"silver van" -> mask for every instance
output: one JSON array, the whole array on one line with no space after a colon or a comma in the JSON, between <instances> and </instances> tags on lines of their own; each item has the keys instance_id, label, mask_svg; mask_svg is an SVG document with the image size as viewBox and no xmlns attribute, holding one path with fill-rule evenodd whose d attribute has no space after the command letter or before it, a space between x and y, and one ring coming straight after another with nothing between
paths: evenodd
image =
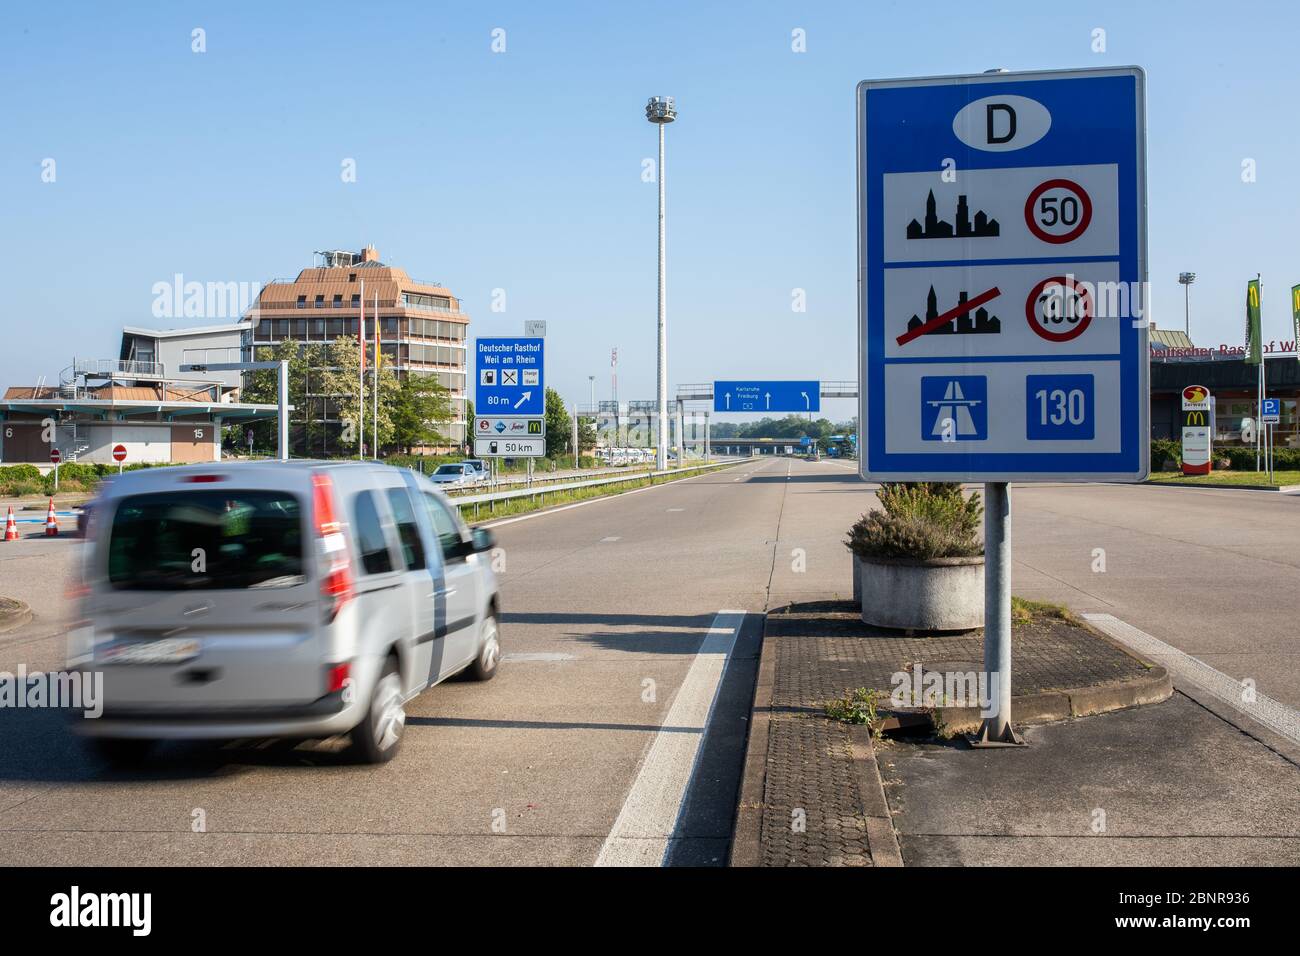
<instances>
[{"instance_id":1,"label":"silver van","mask_svg":"<svg viewBox=\"0 0 1300 956\"><path fill-rule=\"evenodd\" d=\"M479 681L493 678L500 658L498 585L491 566L492 533L468 529L456 510L431 482L414 472L375 463L295 461L193 465L128 472L105 483L90 521L83 576L81 621L69 636L69 667L103 673L103 715L76 718L76 729L112 759L138 757L158 739L275 737L322 738L349 733L356 756L371 763L389 760L398 749L405 723L404 704L427 688L463 671Z\"/></svg>"}]
</instances>

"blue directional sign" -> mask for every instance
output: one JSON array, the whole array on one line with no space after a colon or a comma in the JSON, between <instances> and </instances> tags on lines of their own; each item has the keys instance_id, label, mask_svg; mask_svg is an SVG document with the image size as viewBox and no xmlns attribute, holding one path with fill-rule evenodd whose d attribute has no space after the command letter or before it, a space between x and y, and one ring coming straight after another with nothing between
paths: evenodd
<instances>
[{"instance_id":1,"label":"blue directional sign","mask_svg":"<svg viewBox=\"0 0 1300 956\"><path fill-rule=\"evenodd\" d=\"M714 381L714 412L820 412L820 381L775 381L743 380L739 381Z\"/></svg>"},{"instance_id":2,"label":"blue directional sign","mask_svg":"<svg viewBox=\"0 0 1300 956\"><path fill-rule=\"evenodd\" d=\"M475 369L476 378L475 409L477 415L494 418L545 415L544 339L539 337L477 338Z\"/></svg>"},{"instance_id":3,"label":"blue directional sign","mask_svg":"<svg viewBox=\"0 0 1300 956\"><path fill-rule=\"evenodd\" d=\"M1262 400L1261 411L1261 421L1266 424L1280 424L1281 404L1280 398L1266 398Z\"/></svg>"},{"instance_id":4,"label":"blue directional sign","mask_svg":"<svg viewBox=\"0 0 1300 956\"><path fill-rule=\"evenodd\" d=\"M1142 480L1149 469L1148 329L1145 314L1145 96L1142 70L1130 67L863 82L858 88L858 170L861 474L866 479L931 481Z\"/></svg>"}]
</instances>

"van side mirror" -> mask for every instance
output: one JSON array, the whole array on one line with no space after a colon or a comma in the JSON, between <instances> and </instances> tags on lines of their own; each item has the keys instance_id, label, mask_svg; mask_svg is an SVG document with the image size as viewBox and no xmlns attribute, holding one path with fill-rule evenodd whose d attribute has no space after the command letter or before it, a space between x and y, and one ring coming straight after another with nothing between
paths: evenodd
<instances>
[{"instance_id":1,"label":"van side mirror","mask_svg":"<svg viewBox=\"0 0 1300 956\"><path fill-rule=\"evenodd\" d=\"M491 529L483 528L478 528L473 530L472 535L471 545L473 553L481 553L489 551L496 547L497 542L494 534Z\"/></svg>"}]
</instances>

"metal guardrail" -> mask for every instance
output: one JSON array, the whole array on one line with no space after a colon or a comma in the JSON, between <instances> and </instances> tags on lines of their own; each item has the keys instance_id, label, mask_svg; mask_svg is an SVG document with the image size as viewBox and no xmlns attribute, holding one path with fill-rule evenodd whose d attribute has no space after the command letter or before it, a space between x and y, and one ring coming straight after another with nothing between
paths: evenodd
<instances>
[{"instance_id":1,"label":"metal guardrail","mask_svg":"<svg viewBox=\"0 0 1300 956\"><path fill-rule=\"evenodd\" d=\"M486 504L492 514L497 503L531 496L539 499L547 494L622 483L664 476L677 476L687 473L739 464L756 459L752 456L660 471L646 471L603 478L585 480L552 485L541 488L533 487L485 494L453 497L449 499L460 508L473 507L475 521L478 517L478 506Z\"/></svg>"},{"instance_id":2,"label":"metal guardrail","mask_svg":"<svg viewBox=\"0 0 1300 956\"><path fill-rule=\"evenodd\" d=\"M467 494L493 490L505 486L516 486L523 485L529 487L576 480L599 476L616 475L631 477L645 476L652 469L644 468L634 468L605 467L598 469L585 469L582 474L568 474L561 476L551 476L544 473L539 474L535 473L531 479L526 476L513 477L492 481L485 481L473 486L463 486L451 489L445 489L445 493L455 500Z\"/></svg>"}]
</instances>

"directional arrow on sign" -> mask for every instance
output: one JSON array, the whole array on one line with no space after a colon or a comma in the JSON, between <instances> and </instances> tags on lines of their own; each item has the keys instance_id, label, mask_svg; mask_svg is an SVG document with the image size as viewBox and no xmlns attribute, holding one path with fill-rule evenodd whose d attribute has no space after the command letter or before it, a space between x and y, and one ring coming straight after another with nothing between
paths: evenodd
<instances>
[{"instance_id":1,"label":"directional arrow on sign","mask_svg":"<svg viewBox=\"0 0 1300 956\"><path fill-rule=\"evenodd\" d=\"M805 401L806 406L810 407L810 401L808 395L806 391L801 391L800 394Z\"/></svg>"},{"instance_id":2,"label":"directional arrow on sign","mask_svg":"<svg viewBox=\"0 0 1300 956\"><path fill-rule=\"evenodd\" d=\"M527 402L531 398L532 392L530 391L525 391L521 393L519 400L515 403L514 408L517 409Z\"/></svg>"}]
</instances>

